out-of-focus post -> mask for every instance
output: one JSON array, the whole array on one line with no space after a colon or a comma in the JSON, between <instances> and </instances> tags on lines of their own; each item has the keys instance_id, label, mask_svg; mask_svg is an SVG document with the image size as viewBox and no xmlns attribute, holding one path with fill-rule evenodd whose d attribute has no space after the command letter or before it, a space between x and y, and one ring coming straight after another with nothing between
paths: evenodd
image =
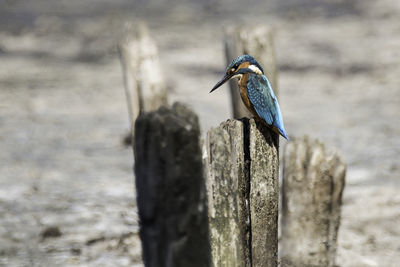
<instances>
[{"instance_id":1,"label":"out-of-focus post","mask_svg":"<svg viewBox=\"0 0 400 267\"><path fill-rule=\"evenodd\" d=\"M136 119L134 141L137 200L140 222L140 236L142 241L143 255L144 262L146 267L210 267L210 250L206 198L200 142L200 130L197 116L189 109L181 104L174 104L172 108L162 107L154 112L143 113Z\"/></svg>"},{"instance_id":2,"label":"out-of-focus post","mask_svg":"<svg viewBox=\"0 0 400 267\"><path fill-rule=\"evenodd\" d=\"M128 110L131 124L133 126L136 119L140 112L145 111L153 111L157 109L162 105L167 104L167 92L159 61L157 46L149 34L146 25L142 23L135 25L128 23L125 27L123 38L119 45L119 53L123 74L125 91L127 99Z\"/></svg>"},{"instance_id":3,"label":"out-of-focus post","mask_svg":"<svg viewBox=\"0 0 400 267\"><path fill-rule=\"evenodd\" d=\"M308 266L335 266L335 261L338 231L340 223L341 202L345 181L346 165L341 155L332 148L328 148L318 141L311 141L307 138L296 140L291 140L285 147L283 158L282 220L282 251L280 252L283 266L303 267Z\"/></svg>"}]
</instances>

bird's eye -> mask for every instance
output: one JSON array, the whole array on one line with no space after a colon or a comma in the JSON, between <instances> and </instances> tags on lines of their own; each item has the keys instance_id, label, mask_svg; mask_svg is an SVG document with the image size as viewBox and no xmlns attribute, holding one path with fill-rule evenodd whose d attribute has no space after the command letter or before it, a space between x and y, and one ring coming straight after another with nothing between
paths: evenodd
<instances>
[{"instance_id":1,"label":"bird's eye","mask_svg":"<svg viewBox=\"0 0 400 267\"><path fill-rule=\"evenodd\" d=\"M231 74L235 72L235 68L231 68L229 71L230 75Z\"/></svg>"}]
</instances>

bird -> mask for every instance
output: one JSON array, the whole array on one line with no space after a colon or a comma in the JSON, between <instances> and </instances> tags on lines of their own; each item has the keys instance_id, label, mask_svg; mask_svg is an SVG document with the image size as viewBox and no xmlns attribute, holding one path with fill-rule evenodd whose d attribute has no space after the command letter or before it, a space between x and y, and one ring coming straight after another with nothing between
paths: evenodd
<instances>
[{"instance_id":1,"label":"bird","mask_svg":"<svg viewBox=\"0 0 400 267\"><path fill-rule=\"evenodd\" d=\"M238 57L231 62L226 69L225 76L211 89L210 93L218 88L229 80L234 78L238 78L238 84L242 101L248 110L254 115L256 119L260 119L263 121L276 132L283 136L286 140L290 139L285 130L283 120L278 101L275 95L271 85L268 79L264 74L264 70L254 57L245 54Z\"/></svg>"}]
</instances>

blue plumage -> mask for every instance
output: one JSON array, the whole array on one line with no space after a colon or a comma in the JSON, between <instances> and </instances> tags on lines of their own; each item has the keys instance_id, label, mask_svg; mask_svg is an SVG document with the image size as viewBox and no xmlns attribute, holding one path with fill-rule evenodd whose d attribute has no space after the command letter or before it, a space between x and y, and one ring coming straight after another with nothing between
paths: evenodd
<instances>
[{"instance_id":1,"label":"blue plumage","mask_svg":"<svg viewBox=\"0 0 400 267\"><path fill-rule=\"evenodd\" d=\"M243 55L239 56L232 61L227 68L226 71L228 71L234 66L238 66L243 63L246 62L247 62L251 65L255 65L256 66L260 69L263 74L264 72L264 71L261 65L256 61L254 57L244 54L246 55Z\"/></svg>"},{"instance_id":2,"label":"blue plumage","mask_svg":"<svg viewBox=\"0 0 400 267\"><path fill-rule=\"evenodd\" d=\"M275 126L283 137L289 140L285 130L279 104L268 79L263 75L250 73L247 82L247 92L249 99L257 113L259 117L265 120L266 123L271 126Z\"/></svg>"},{"instance_id":3,"label":"blue plumage","mask_svg":"<svg viewBox=\"0 0 400 267\"><path fill-rule=\"evenodd\" d=\"M252 56L246 55L241 55L232 61L226 69L226 74L221 81L218 82L210 92L213 91L232 78L239 77L239 82L240 94L245 105L254 115L259 117L265 121L270 126L281 134L285 139L290 140L284 128L282 116L278 102L270 83L265 75L262 67Z\"/></svg>"}]
</instances>

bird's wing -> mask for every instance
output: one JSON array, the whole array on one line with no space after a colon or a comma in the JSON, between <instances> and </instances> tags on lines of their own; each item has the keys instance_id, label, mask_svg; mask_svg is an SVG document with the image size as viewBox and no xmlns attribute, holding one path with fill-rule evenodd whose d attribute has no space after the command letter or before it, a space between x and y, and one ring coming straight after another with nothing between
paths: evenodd
<instances>
[{"instance_id":1,"label":"bird's wing","mask_svg":"<svg viewBox=\"0 0 400 267\"><path fill-rule=\"evenodd\" d=\"M250 74L247 85L247 92L249 99L253 105L258 115L267 122L268 125L274 126L278 129L282 136L289 140L285 130L281 113L279 105L276 97L270 84L268 80L264 75L260 75Z\"/></svg>"},{"instance_id":2,"label":"bird's wing","mask_svg":"<svg viewBox=\"0 0 400 267\"><path fill-rule=\"evenodd\" d=\"M263 75L256 75L250 74L248 81L247 87L247 91L249 99L253 105L258 115L266 121L270 125L274 125L277 118L277 101L270 84L266 77Z\"/></svg>"}]
</instances>

